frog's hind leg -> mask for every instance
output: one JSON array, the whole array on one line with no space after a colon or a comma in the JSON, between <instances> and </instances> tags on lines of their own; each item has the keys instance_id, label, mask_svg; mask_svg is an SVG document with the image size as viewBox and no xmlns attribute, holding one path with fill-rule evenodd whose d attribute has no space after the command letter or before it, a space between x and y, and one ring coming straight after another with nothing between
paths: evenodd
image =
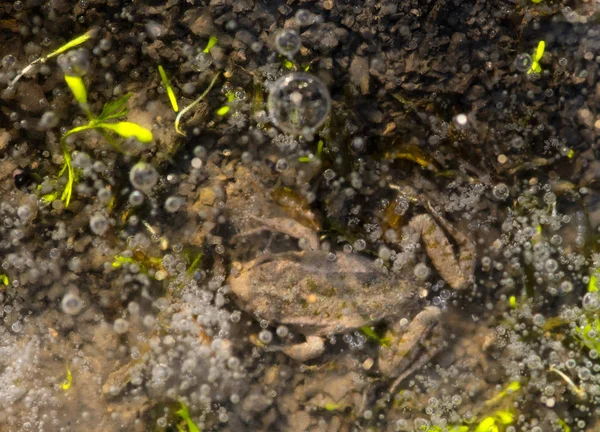
<instances>
[{"instance_id":1,"label":"frog's hind leg","mask_svg":"<svg viewBox=\"0 0 600 432\"><path fill-rule=\"evenodd\" d=\"M318 357L325 351L325 344L323 338L316 336L306 336L306 342L292 345L282 348L282 352L283 352L290 357L299 362L305 362Z\"/></svg>"},{"instance_id":2,"label":"frog's hind leg","mask_svg":"<svg viewBox=\"0 0 600 432\"><path fill-rule=\"evenodd\" d=\"M317 235L314 231L291 218L283 218L279 217L267 218L262 218L252 215L248 215L250 218L255 220L262 225L258 227L238 234L233 238L235 242L240 237L244 237L266 231L278 232L297 239L305 239L309 248L312 250L319 250L319 240Z\"/></svg>"},{"instance_id":3,"label":"frog's hind leg","mask_svg":"<svg viewBox=\"0 0 600 432\"><path fill-rule=\"evenodd\" d=\"M390 393L394 394L397 387L407 377L427 364L440 351L444 341L444 332L440 325L441 310L433 305L421 310L404 331L400 327L399 323L395 323L386 336L391 340L388 347L381 347L379 355L379 369L384 375L396 378L390 389Z\"/></svg>"},{"instance_id":4,"label":"frog's hind leg","mask_svg":"<svg viewBox=\"0 0 600 432\"><path fill-rule=\"evenodd\" d=\"M453 289L461 290L467 288L473 277L475 262L475 247L473 243L467 236L456 229L438 213L434 209L426 200L424 204L430 213L416 216L408 223L410 227L419 233L427 251L427 254L440 275ZM455 255L453 248L443 230L448 232L456 242L459 248L458 256Z\"/></svg>"}]
</instances>

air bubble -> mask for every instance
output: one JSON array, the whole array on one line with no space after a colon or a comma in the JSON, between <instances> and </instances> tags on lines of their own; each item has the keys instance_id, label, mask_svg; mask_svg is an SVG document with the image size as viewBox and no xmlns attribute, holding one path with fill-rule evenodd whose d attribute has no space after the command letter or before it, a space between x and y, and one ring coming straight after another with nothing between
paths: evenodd
<instances>
[{"instance_id":1,"label":"air bubble","mask_svg":"<svg viewBox=\"0 0 600 432\"><path fill-rule=\"evenodd\" d=\"M503 183L498 183L500 184L495 185L492 191L493 194L495 198L502 201L508 198L510 193L509 189L507 185Z\"/></svg>"},{"instance_id":2,"label":"air bubble","mask_svg":"<svg viewBox=\"0 0 600 432\"><path fill-rule=\"evenodd\" d=\"M145 162L139 162L132 167L129 178L133 186L136 188L147 192L155 186L158 180L158 174L153 166Z\"/></svg>"},{"instance_id":3,"label":"air bubble","mask_svg":"<svg viewBox=\"0 0 600 432\"><path fill-rule=\"evenodd\" d=\"M310 134L325 122L330 110L331 102L328 89L321 80L310 74L300 72L286 75L276 81L270 89L268 100L268 108L271 118L281 130L293 135L305 135Z\"/></svg>"},{"instance_id":4,"label":"air bubble","mask_svg":"<svg viewBox=\"0 0 600 432\"><path fill-rule=\"evenodd\" d=\"M585 294L584 298L583 296L582 307L587 311L592 312L596 311L600 309L600 296L597 291L593 291Z\"/></svg>"},{"instance_id":5,"label":"air bubble","mask_svg":"<svg viewBox=\"0 0 600 432\"><path fill-rule=\"evenodd\" d=\"M300 50L301 42L300 37L298 33L295 29L286 29L279 32L276 36L275 41L275 45L278 52L286 57L291 58Z\"/></svg>"},{"instance_id":6,"label":"air bubble","mask_svg":"<svg viewBox=\"0 0 600 432\"><path fill-rule=\"evenodd\" d=\"M84 303L79 296L73 293L67 293L63 298L61 304L62 311L70 315L75 315L79 313L83 307Z\"/></svg>"},{"instance_id":7,"label":"air bubble","mask_svg":"<svg viewBox=\"0 0 600 432\"><path fill-rule=\"evenodd\" d=\"M518 54L515 58L514 63L516 69L521 72L525 72L529 71L533 63L533 59L532 59L531 55L530 55L526 53L520 53L522 54Z\"/></svg>"}]
</instances>

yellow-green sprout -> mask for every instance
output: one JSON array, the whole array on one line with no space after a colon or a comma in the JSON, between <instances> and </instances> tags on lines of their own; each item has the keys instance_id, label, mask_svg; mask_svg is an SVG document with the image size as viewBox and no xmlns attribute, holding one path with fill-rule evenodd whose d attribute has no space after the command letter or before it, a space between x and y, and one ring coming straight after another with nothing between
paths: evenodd
<instances>
[{"instance_id":1,"label":"yellow-green sprout","mask_svg":"<svg viewBox=\"0 0 600 432\"><path fill-rule=\"evenodd\" d=\"M512 381L507 387L492 398L486 401L485 404L489 406L497 403L502 399L507 396L516 392L521 389L521 384L517 381Z\"/></svg>"},{"instance_id":2,"label":"yellow-green sprout","mask_svg":"<svg viewBox=\"0 0 600 432\"><path fill-rule=\"evenodd\" d=\"M178 424L177 427L179 432L196 432L200 432L200 430L195 423L191 420L187 406L185 405L183 401L180 401L181 408L175 413L184 420L187 427L187 431L184 427Z\"/></svg>"},{"instance_id":3,"label":"yellow-green sprout","mask_svg":"<svg viewBox=\"0 0 600 432\"><path fill-rule=\"evenodd\" d=\"M5 274L0 274L0 283L6 286L8 286L10 281L9 280L8 276Z\"/></svg>"},{"instance_id":4,"label":"yellow-green sprout","mask_svg":"<svg viewBox=\"0 0 600 432\"><path fill-rule=\"evenodd\" d=\"M537 48L532 57L532 64L530 68L527 73L529 74L536 73L541 73L542 69L539 63L545 51L545 41L541 40L538 44Z\"/></svg>"},{"instance_id":5,"label":"yellow-green sprout","mask_svg":"<svg viewBox=\"0 0 600 432\"><path fill-rule=\"evenodd\" d=\"M204 50L202 51L206 54L208 54L212 48L216 45L218 41L217 37L213 36L211 36Z\"/></svg>"},{"instance_id":6,"label":"yellow-green sprout","mask_svg":"<svg viewBox=\"0 0 600 432\"><path fill-rule=\"evenodd\" d=\"M73 378L72 379L72 374L67 364L66 367L66 377L62 383L61 386L61 388L65 391L69 390L72 384Z\"/></svg>"},{"instance_id":7,"label":"yellow-green sprout","mask_svg":"<svg viewBox=\"0 0 600 432\"><path fill-rule=\"evenodd\" d=\"M57 56L70 49L82 44L88 40L92 37L93 31L91 30L84 34L73 39L63 45L49 54L45 56L41 57L37 59L31 63L26 67L11 81L10 86L14 86L21 77L27 73L38 63L44 63L49 59L53 57Z\"/></svg>"},{"instance_id":8,"label":"yellow-green sprout","mask_svg":"<svg viewBox=\"0 0 600 432\"><path fill-rule=\"evenodd\" d=\"M587 288L588 292L594 292L598 291L598 276L597 276L600 270L600 269L595 269L590 276L590 279Z\"/></svg>"},{"instance_id":9,"label":"yellow-green sprout","mask_svg":"<svg viewBox=\"0 0 600 432\"><path fill-rule=\"evenodd\" d=\"M390 338L382 337L377 334L370 326L364 326L360 328L361 332L368 338L373 340L383 347L387 347L391 341Z\"/></svg>"},{"instance_id":10,"label":"yellow-green sprout","mask_svg":"<svg viewBox=\"0 0 600 432\"><path fill-rule=\"evenodd\" d=\"M227 105L225 105L218 109L216 113L218 114L216 115L222 116L226 115L230 110L230 107Z\"/></svg>"},{"instance_id":11,"label":"yellow-green sprout","mask_svg":"<svg viewBox=\"0 0 600 432\"><path fill-rule=\"evenodd\" d=\"M132 93L125 94L117 100L106 103L103 108L99 116L95 116L89 109L87 102L87 91L82 78L77 76L65 75L65 81L72 92L75 98L85 111L89 119L88 124L76 127L65 133L61 139L61 143L64 159L64 164L57 177L60 177L66 172L68 176L66 185L60 198L68 208L70 202L75 181L75 172L72 165L72 158L66 143L67 138L77 133L87 130L99 130L111 145L120 150L116 143L111 138L107 131L111 131L124 138L129 138L134 137L139 141L143 143L148 143L152 141L153 136L151 131L133 122L122 121L113 123L109 123L110 120L114 120L126 116L128 112L126 105ZM47 202L55 199L51 193L43 197Z\"/></svg>"},{"instance_id":12,"label":"yellow-green sprout","mask_svg":"<svg viewBox=\"0 0 600 432\"><path fill-rule=\"evenodd\" d=\"M172 87L171 86L169 80L163 67L159 64L158 68L161 79L166 90L171 104L173 109L177 113L179 110L177 100Z\"/></svg>"}]
</instances>

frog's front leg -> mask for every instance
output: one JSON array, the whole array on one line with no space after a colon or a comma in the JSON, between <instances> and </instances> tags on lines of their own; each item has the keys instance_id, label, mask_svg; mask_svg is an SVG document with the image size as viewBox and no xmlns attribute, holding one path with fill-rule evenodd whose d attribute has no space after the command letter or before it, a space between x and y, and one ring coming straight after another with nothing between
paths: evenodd
<instances>
[{"instance_id":1,"label":"frog's front leg","mask_svg":"<svg viewBox=\"0 0 600 432\"><path fill-rule=\"evenodd\" d=\"M467 288L473 277L475 262L475 247L473 243L467 236L456 229L431 207L429 203L424 203L430 213L416 216L409 222L409 226L419 234L425 246L427 253L440 276L454 289L458 290ZM456 242L459 248L458 256L455 256L454 250L442 228L442 227L449 233Z\"/></svg>"},{"instance_id":2,"label":"frog's front leg","mask_svg":"<svg viewBox=\"0 0 600 432\"><path fill-rule=\"evenodd\" d=\"M299 362L305 362L318 357L325 351L325 344L323 338L316 336L306 336L306 342L292 345L282 348L282 352L283 352L290 357Z\"/></svg>"},{"instance_id":3,"label":"frog's front leg","mask_svg":"<svg viewBox=\"0 0 600 432\"><path fill-rule=\"evenodd\" d=\"M440 309L430 305L420 312L410 323L407 328L403 330L398 322L394 324L385 337L390 339L388 347L381 347L379 355L379 369L384 375L397 378L389 391L394 392L396 387L407 377L422 367L440 351L443 341L443 331L439 325L441 313Z\"/></svg>"}]
</instances>

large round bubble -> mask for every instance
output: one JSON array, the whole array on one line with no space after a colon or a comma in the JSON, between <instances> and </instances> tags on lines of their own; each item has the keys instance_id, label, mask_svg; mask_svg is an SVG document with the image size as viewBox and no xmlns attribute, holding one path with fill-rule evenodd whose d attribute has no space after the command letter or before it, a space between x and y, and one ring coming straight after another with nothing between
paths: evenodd
<instances>
[{"instance_id":1,"label":"large round bubble","mask_svg":"<svg viewBox=\"0 0 600 432\"><path fill-rule=\"evenodd\" d=\"M294 135L310 134L325 122L331 107L331 99L326 86L318 77L305 73L299 72L286 75L277 80L271 88L268 100L268 108L271 118L282 131Z\"/></svg>"}]
</instances>

